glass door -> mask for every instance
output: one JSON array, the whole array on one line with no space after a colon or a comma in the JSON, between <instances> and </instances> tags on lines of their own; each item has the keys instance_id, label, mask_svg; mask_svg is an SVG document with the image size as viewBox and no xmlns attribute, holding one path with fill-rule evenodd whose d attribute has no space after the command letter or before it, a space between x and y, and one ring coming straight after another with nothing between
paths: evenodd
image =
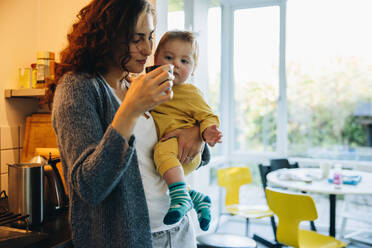
<instances>
[{"instance_id":1,"label":"glass door","mask_svg":"<svg viewBox=\"0 0 372 248\"><path fill-rule=\"evenodd\" d=\"M233 152L275 152L277 145L277 117L279 90L279 54L280 10L279 6L266 6L268 7L250 8L242 8L236 9L233 13L234 40L233 45L233 83L233 114L231 123L233 138Z\"/></svg>"}]
</instances>

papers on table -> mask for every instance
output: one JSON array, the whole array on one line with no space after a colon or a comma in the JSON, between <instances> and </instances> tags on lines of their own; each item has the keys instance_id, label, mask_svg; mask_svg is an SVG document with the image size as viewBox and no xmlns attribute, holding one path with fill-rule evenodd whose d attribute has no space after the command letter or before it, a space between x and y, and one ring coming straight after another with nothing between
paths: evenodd
<instances>
[{"instance_id":1,"label":"papers on table","mask_svg":"<svg viewBox=\"0 0 372 248\"><path fill-rule=\"evenodd\" d=\"M322 177L322 173L319 169L319 171L315 170L300 170L284 169L280 169L277 174L277 178L280 180L287 181L300 181L308 183L310 183L313 181L318 181L323 179ZM350 174L350 171L347 171L347 174L344 170L344 173L340 172L342 173L342 182L343 184L352 185L356 185L361 182L362 178L362 176L357 174L358 173ZM333 183L333 171L331 170L329 174L329 178L327 179L329 183Z\"/></svg>"},{"instance_id":2,"label":"papers on table","mask_svg":"<svg viewBox=\"0 0 372 248\"><path fill-rule=\"evenodd\" d=\"M352 185L356 185L361 181L362 177L359 175L342 175L342 183L345 184ZM333 183L333 178L328 178L328 182L331 183Z\"/></svg>"},{"instance_id":3,"label":"papers on table","mask_svg":"<svg viewBox=\"0 0 372 248\"><path fill-rule=\"evenodd\" d=\"M291 181L302 181L308 183L310 183L315 180L321 180L322 178L321 171L315 171L300 170L302 171L287 169L281 169L278 173L277 175L278 179L282 180Z\"/></svg>"}]
</instances>

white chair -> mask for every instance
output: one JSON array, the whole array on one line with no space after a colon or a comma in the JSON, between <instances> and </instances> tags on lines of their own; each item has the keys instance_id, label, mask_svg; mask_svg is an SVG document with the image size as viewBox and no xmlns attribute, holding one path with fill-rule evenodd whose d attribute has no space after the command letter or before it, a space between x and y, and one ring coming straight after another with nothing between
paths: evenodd
<instances>
[{"instance_id":1,"label":"white chair","mask_svg":"<svg viewBox=\"0 0 372 248\"><path fill-rule=\"evenodd\" d=\"M372 225L372 195L346 195L344 199L343 209L340 215L342 217L340 233L339 232L340 238L350 239L352 241L359 241L365 243L369 242L364 236L369 236L371 237L369 245L372 245L372 231L371 233ZM356 230L346 234L346 231L348 220L351 220L361 222L365 224L365 228L359 228Z\"/></svg>"}]
</instances>

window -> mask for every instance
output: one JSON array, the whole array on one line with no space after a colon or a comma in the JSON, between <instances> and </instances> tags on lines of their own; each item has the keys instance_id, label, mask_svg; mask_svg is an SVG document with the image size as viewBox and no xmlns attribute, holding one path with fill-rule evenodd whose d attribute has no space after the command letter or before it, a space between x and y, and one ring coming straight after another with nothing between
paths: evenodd
<instances>
[{"instance_id":1,"label":"window","mask_svg":"<svg viewBox=\"0 0 372 248\"><path fill-rule=\"evenodd\" d=\"M221 107L220 109L221 101L221 9L219 5L213 2L208 11L208 43L207 47L208 51L208 85L207 89L209 90L208 94L205 94L209 97L208 102L215 114L216 113L219 117L221 113ZM222 155L222 146L218 144L211 151L213 156ZM222 121L220 125L223 125Z\"/></svg>"},{"instance_id":2,"label":"window","mask_svg":"<svg viewBox=\"0 0 372 248\"><path fill-rule=\"evenodd\" d=\"M219 25L221 22L221 9L219 6L210 8L208 14L208 57L209 89L210 103L212 108L215 113L220 114L220 101L221 67L221 25Z\"/></svg>"},{"instance_id":3,"label":"window","mask_svg":"<svg viewBox=\"0 0 372 248\"><path fill-rule=\"evenodd\" d=\"M175 30L175 29L179 30L183 30L185 25L184 10L184 0L168 0L168 30Z\"/></svg>"},{"instance_id":4,"label":"window","mask_svg":"<svg viewBox=\"0 0 372 248\"><path fill-rule=\"evenodd\" d=\"M177 0L168 0L168 29L182 29L191 25L195 29L207 30L207 41L203 51L208 50L206 66L201 70L201 74L206 75L207 80L199 80L210 104L215 112L221 117L221 125L224 135L224 143L212 149L213 155L222 155L229 163L242 162L258 163L276 156L317 159L328 159L356 161L372 161L372 34L369 30L372 19L370 12L370 0L257 0L253 1L239 0L204 0L188 2ZM206 2L210 3L209 8L202 7ZM204 21L207 15L208 22Z\"/></svg>"},{"instance_id":5,"label":"window","mask_svg":"<svg viewBox=\"0 0 372 248\"><path fill-rule=\"evenodd\" d=\"M289 156L345 160L372 160L372 148L367 146L367 125L362 124L364 119L358 115L357 109L367 105L372 102L372 35L370 31L372 21L370 1L366 0L289 0L287 12L287 68L288 124ZM367 119L371 123L371 115Z\"/></svg>"},{"instance_id":6,"label":"window","mask_svg":"<svg viewBox=\"0 0 372 248\"><path fill-rule=\"evenodd\" d=\"M272 152L276 150L276 117L279 82L279 24L279 9L277 5L272 7L246 9L239 9L234 12L234 88L234 102L235 102L233 130L234 136L234 151L249 151Z\"/></svg>"},{"instance_id":7,"label":"window","mask_svg":"<svg viewBox=\"0 0 372 248\"><path fill-rule=\"evenodd\" d=\"M193 174L193 185L200 190L212 196L213 202L217 202L217 188L210 184L216 182L216 172L219 166L250 166L256 183L259 183L258 172L254 170L258 163L267 163L268 159L275 157L293 157L303 165L309 161L312 165L319 159L345 160L341 163L356 165L369 165L372 158L372 35L369 30L372 22L370 0L205 0L191 1L169 0L168 29L191 27L197 30L204 28L206 16L208 29L207 45L203 51L208 50L207 66L201 72L207 75L208 80L196 81L205 85L203 89L212 108L220 116L224 142L212 149L212 164ZM211 3L208 8L204 8L206 2ZM220 208L224 205L219 198Z\"/></svg>"},{"instance_id":8,"label":"window","mask_svg":"<svg viewBox=\"0 0 372 248\"><path fill-rule=\"evenodd\" d=\"M280 118L286 114L285 109L278 99L285 99L283 88L285 84L285 71L283 55L284 51L283 41L285 8L286 1L275 0L247 1L231 0L222 2L222 38L221 101L221 114L224 124L228 126L224 131L227 143L223 149L227 151L226 156L230 162L262 162L266 157L273 156L284 151L286 144L284 139L285 127L285 119Z\"/></svg>"}]
</instances>

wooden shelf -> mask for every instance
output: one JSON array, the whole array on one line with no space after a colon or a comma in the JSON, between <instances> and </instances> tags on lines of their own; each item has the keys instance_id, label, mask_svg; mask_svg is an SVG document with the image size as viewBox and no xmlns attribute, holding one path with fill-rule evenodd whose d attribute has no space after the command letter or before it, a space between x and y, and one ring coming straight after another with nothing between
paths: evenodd
<instances>
[{"instance_id":1,"label":"wooden shelf","mask_svg":"<svg viewBox=\"0 0 372 248\"><path fill-rule=\"evenodd\" d=\"M40 89L5 89L4 94L5 98L33 98L45 96L46 90L47 89L44 88Z\"/></svg>"}]
</instances>

